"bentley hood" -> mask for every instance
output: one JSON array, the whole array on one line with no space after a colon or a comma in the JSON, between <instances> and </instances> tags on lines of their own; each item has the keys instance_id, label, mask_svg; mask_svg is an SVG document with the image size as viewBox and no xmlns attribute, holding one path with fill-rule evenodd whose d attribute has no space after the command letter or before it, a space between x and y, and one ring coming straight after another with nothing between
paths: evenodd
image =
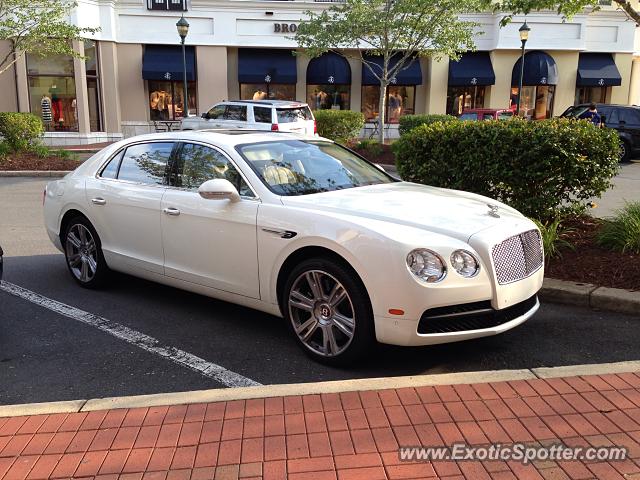
<instances>
[{"instance_id":1,"label":"bentley hood","mask_svg":"<svg viewBox=\"0 0 640 480\"><path fill-rule=\"evenodd\" d=\"M294 207L361 217L414 227L449 236L467 242L471 236L483 230L507 223L512 225L521 224L525 219L517 210L494 200L472 193L403 182L376 185L298 196L281 197L284 205Z\"/></svg>"}]
</instances>

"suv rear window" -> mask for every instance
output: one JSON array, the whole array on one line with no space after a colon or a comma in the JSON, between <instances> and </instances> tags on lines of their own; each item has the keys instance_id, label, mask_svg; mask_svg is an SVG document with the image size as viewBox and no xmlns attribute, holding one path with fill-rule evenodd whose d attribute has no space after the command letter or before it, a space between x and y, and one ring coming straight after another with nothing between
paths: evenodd
<instances>
[{"instance_id":1,"label":"suv rear window","mask_svg":"<svg viewBox=\"0 0 640 480\"><path fill-rule=\"evenodd\" d=\"M282 108L276 109L278 123L292 123L300 121L312 120L313 118L310 110L308 106L297 108Z\"/></svg>"},{"instance_id":2,"label":"suv rear window","mask_svg":"<svg viewBox=\"0 0 640 480\"><path fill-rule=\"evenodd\" d=\"M463 113L458 117L460 121L461 120L476 120L479 118L478 117L477 113Z\"/></svg>"}]
</instances>

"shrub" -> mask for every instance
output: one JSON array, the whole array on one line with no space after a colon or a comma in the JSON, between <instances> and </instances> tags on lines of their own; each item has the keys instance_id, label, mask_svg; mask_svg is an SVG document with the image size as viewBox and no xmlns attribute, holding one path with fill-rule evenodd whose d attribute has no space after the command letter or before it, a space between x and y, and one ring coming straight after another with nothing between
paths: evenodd
<instances>
[{"instance_id":1,"label":"shrub","mask_svg":"<svg viewBox=\"0 0 640 480\"><path fill-rule=\"evenodd\" d=\"M559 218L543 224L540 221L533 219L540 230L542 236L542 240L545 258L548 262L551 258L562 257L561 250L567 248L574 250L574 245L565 238L568 234L573 232L574 229L567 228L562 225L562 219Z\"/></svg>"},{"instance_id":2,"label":"shrub","mask_svg":"<svg viewBox=\"0 0 640 480\"><path fill-rule=\"evenodd\" d=\"M399 131L400 135L404 135L415 128L424 125L428 125L437 122L445 122L456 121L457 117L451 115L437 114L422 114L420 115L404 115L399 118Z\"/></svg>"},{"instance_id":3,"label":"shrub","mask_svg":"<svg viewBox=\"0 0 640 480\"><path fill-rule=\"evenodd\" d=\"M364 116L361 112L357 112L348 110L317 110L314 113L317 124L318 133L320 136L328 138L342 144L346 143L351 139L358 137L364 125Z\"/></svg>"},{"instance_id":4,"label":"shrub","mask_svg":"<svg viewBox=\"0 0 640 480\"><path fill-rule=\"evenodd\" d=\"M598 244L607 248L624 252L629 251L633 253L640 254L640 201L636 201L631 203L627 203L623 209L617 211L614 217L606 220L596 238Z\"/></svg>"},{"instance_id":5,"label":"shrub","mask_svg":"<svg viewBox=\"0 0 640 480\"><path fill-rule=\"evenodd\" d=\"M41 119L35 115L27 113L0 112L0 133L4 138L6 142L14 151L19 152L25 151L37 144L44 132L44 128Z\"/></svg>"},{"instance_id":6,"label":"shrub","mask_svg":"<svg viewBox=\"0 0 640 480\"><path fill-rule=\"evenodd\" d=\"M545 222L559 218L568 213L578 213L584 210L590 198L599 196L611 186L611 179L618 171L619 138L614 130L597 128L589 122L581 122L565 119L557 119L535 122L515 119L507 122L442 122L420 126L400 138L394 145L399 174L406 180L442 187L470 191L500 200L527 215Z\"/></svg>"},{"instance_id":7,"label":"shrub","mask_svg":"<svg viewBox=\"0 0 640 480\"><path fill-rule=\"evenodd\" d=\"M365 152L373 157L378 157L384 153L384 149L377 140L371 139L364 139L355 144L354 149L363 152Z\"/></svg>"}]
</instances>

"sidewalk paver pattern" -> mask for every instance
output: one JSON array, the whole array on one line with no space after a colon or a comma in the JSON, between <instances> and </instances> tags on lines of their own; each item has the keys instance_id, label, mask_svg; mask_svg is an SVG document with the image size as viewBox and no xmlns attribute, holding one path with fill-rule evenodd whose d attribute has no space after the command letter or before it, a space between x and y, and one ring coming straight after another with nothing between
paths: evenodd
<instances>
[{"instance_id":1,"label":"sidewalk paver pattern","mask_svg":"<svg viewBox=\"0 0 640 480\"><path fill-rule=\"evenodd\" d=\"M141 480L197 480L254 479L292 480L417 479L434 478L457 479L640 479L640 373L618 374L464 385L442 386L244 400L214 403L5 418L0 418L0 480L81 478ZM561 442L569 446L626 446L630 458L620 462L536 462L529 464L496 461L428 462L400 462L397 447L450 445L456 441L474 445L523 442L535 446Z\"/></svg>"}]
</instances>

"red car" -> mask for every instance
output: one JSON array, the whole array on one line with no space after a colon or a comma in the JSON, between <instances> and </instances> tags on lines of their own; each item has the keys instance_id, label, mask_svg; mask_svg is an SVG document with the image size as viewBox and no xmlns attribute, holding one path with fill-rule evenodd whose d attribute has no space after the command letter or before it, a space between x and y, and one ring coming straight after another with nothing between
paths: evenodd
<instances>
[{"instance_id":1,"label":"red car","mask_svg":"<svg viewBox=\"0 0 640 480\"><path fill-rule=\"evenodd\" d=\"M511 119L514 115L513 110L509 109L491 109L488 108L484 109L474 109L466 110L459 116L459 120L471 120L475 121L492 120L506 120Z\"/></svg>"}]
</instances>

